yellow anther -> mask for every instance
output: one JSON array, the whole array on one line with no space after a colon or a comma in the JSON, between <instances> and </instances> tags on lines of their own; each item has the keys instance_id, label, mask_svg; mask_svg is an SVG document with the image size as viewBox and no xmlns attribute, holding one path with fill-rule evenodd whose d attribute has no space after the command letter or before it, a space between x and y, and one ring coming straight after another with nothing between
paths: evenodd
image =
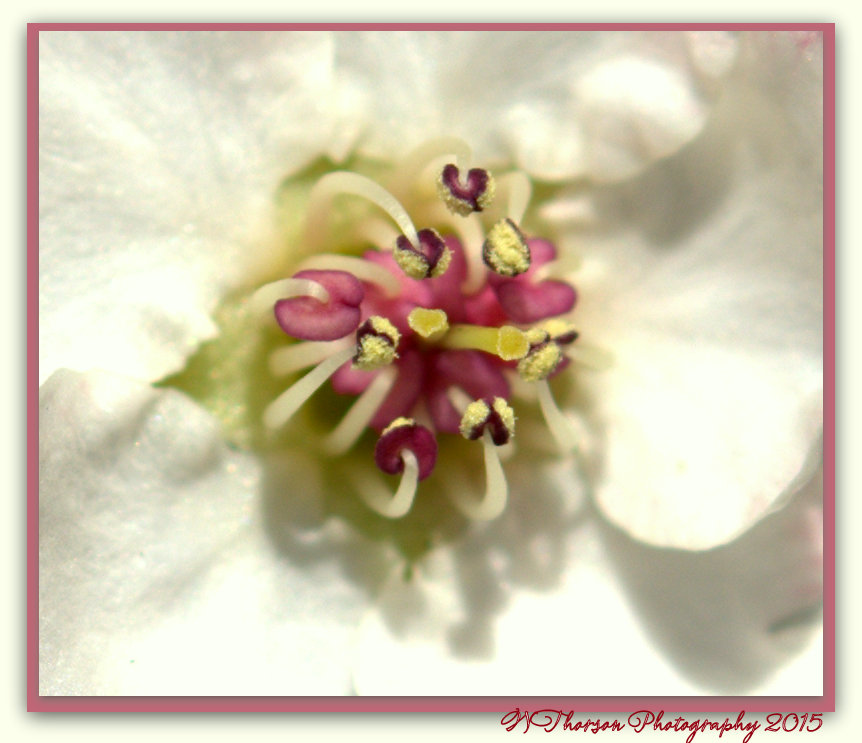
<instances>
[{"instance_id":1,"label":"yellow anther","mask_svg":"<svg viewBox=\"0 0 862 743\"><path fill-rule=\"evenodd\" d=\"M401 336L397 328L386 318L379 316L372 316L356 331L357 342L356 353L353 358L353 367L359 370L368 371L377 369L392 363L398 357L397 348Z\"/></svg>"},{"instance_id":2,"label":"yellow anther","mask_svg":"<svg viewBox=\"0 0 862 743\"><path fill-rule=\"evenodd\" d=\"M510 277L524 273L530 268L531 256L525 237L511 219L503 219L496 223L487 234L483 249L483 260L487 266L500 275Z\"/></svg>"},{"instance_id":3,"label":"yellow anther","mask_svg":"<svg viewBox=\"0 0 862 743\"><path fill-rule=\"evenodd\" d=\"M519 361L517 368L518 373L525 381L532 382L547 378L557 367L563 359L562 349L556 343L548 342L531 351Z\"/></svg>"},{"instance_id":4,"label":"yellow anther","mask_svg":"<svg viewBox=\"0 0 862 743\"><path fill-rule=\"evenodd\" d=\"M411 329L424 339L432 342L440 339L449 329L448 318L444 310L438 309L429 309L416 307L408 314L408 324Z\"/></svg>"},{"instance_id":5,"label":"yellow anther","mask_svg":"<svg viewBox=\"0 0 862 743\"><path fill-rule=\"evenodd\" d=\"M476 400L468 405L465 409L460 424L460 432L463 437L468 438L475 438L474 433L480 429L487 420L490 413L490 406L483 400Z\"/></svg>"},{"instance_id":6,"label":"yellow anther","mask_svg":"<svg viewBox=\"0 0 862 743\"><path fill-rule=\"evenodd\" d=\"M577 337L577 333L574 326L568 321L556 318L544 321L539 327L548 334L550 338L556 341L563 339L563 343L569 343L574 341Z\"/></svg>"},{"instance_id":7,"label":"yellow anther","mask_svg":"<svg viewBox=\"0 0 862 743\"><path fill-rule=\"evenodd\" d=\"M462 436L470 440L475 440L482 436L487 427L494 442L497 446L505 444L514 434L515 428L515 417L513 409L504 398L495 397L490 405L484 400L479 399L472 402L465 408L460 424L459 429Z\"/></svg>"},{"instance_id":8,"label":"yellow anther","mask_svg":"<svg viewBox=\"0 0 862 743\"><path fill-rule=\"evenodd\" d=\"M515 429L515 417L513 409L506 400L500 397L495 397L493 404L493 408L499 417L508 432L509 436L513 436Z\"/></svg>"},{"instance_id":9,"label":"yellow anther","mask_svg":"<svg viewBox=\"0 0 862 743\"><path fill-rule=\"evenodd\" d=\"M396 249L393 253L393 257L400 268L408 277L419 280L429 276L429 267L427 259L419 253L406 250Z\"/></svg>"}]
</instances>

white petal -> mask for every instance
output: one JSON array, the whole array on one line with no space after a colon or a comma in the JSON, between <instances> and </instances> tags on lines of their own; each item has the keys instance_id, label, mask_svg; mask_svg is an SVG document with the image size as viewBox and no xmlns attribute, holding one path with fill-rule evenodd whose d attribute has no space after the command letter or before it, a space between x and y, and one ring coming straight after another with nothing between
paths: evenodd
<instances>
[{"instance_id":1,"label":"white petal","mask_svg":"<svg viewBox=\"0 0 862 743\"><path fill-rule=\"evenodd\" d=\"M559 179L586 176L604 181L632 176L655 160L679 149L701 129L717 89L715 81L728 72L736 52L736 40L729 34L549 32L426 32L342 34L338 37L338 66L352 79L358 103L372 125L359 144L364 153L391 158L396 150L413 146L430 136L449 133L461 136L474 147L477 159L512 161L538 178Z\"/></svg>"},{"instance_id":2,"label":"white petal","mask_svg":"<svg viewBox=\"0 0 862 743\"><path fill-rule=\"evenodd\" d=\"M348 647L365 601L363 592L345 579L335 562L337 550L313 564L296 564L276 533L283 527L270 508L263 514L261 464L223 446L214 420L177 392L158 391L110 374L57 372L40 392L40 693L50 695L348 694ZM303 470L294 462L292 494L314 485L303 481Z\"/></svg>"},{"instance_id":3,"label":"white petal","mask_svg":"<svg viewBox=\"0 0 862 743\"><path fill-rule=\"evenodd\" d=\"M216 333L208 313L227 290L247 280L260 262L256 242L261 240L262 213L271 208L278 182L326 151L336 130L335 97L321 95L320 90L333 90L331 37L323 33L89 32L42 32L40 41L40 381L62 366L82 369L101 368L152 380L178 368L200 341ZM274 262L284 257L275 248L266 260Z\"/></svg>"},{"instance_id":4,"label":"white petal","mask_svg":"<svg viewBox=\"0 0 862 743\"><path fill-rule=\"evenodd\" d=\"M593 414L604 436L603 459L599 462L595 494L604 513L629 533L653 544L700 549L726 542L765 514L777 498L804 483L817 463L822 420L822 199L820 151L810 149L820 107L819 88L798 96L740 79L702 137L684 153L623 188L608 191L600 208L605 222L617 214L618 234L584 239L593 257L577 280L581 293L579 323L592 342L603 344L616 358L610 371L582 377L594 403ZM803 108L809 123L801 130L785 112L794 107Z\"/></svg>"}]
</instances>

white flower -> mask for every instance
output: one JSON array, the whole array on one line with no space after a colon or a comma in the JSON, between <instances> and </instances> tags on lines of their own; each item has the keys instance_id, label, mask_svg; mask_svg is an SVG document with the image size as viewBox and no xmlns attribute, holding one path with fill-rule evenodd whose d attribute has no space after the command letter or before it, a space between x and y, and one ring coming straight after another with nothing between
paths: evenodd
<instances>
[{"instance_id":1,"label":"white flower","mask_svg":"<svg viewBox=\"0 0 862 743\"><path fill-rule=\"evenodd\" d=\"M493 694L602 695L724 692L819 693L817 679L769 680L806 637L806 617L820 602L819 439L822 425L821 48L818 39L785 34L441 33L188 33L42 32L40 41L40 686L42 694ZM276 211L286 232L298 219L291 178L321 157L398 157L432 135L455 134L471 142L476 162L508 163L560 186L539 213L562 246L576 245L585 260L577 276L577 324L614 355L609 370L577 379L588 458L577 475L570 466L506 464L512 497L502 518L427 546L415 530L385 540L381 527L331 516L328 463L292 447L266 460L226 447L215 419L178 391L149 386L182 368L201 343L218 335L212 312L231 291L272 273L286 259L266 220ZM230 363L257 384L240 340ZM406 579L402 552L415 541L422 556Z\"/></svg>"}]
</instances>

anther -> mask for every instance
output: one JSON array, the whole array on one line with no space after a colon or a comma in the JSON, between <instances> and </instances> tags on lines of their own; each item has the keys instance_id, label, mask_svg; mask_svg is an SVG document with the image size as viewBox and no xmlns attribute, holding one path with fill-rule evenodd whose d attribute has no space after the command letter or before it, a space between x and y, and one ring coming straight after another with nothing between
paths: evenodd
<instances>
[{"instance_id":1,"label":"anther","mask_svg":"<svg viewBox=\"0 0 862 743\"><path fill-rule=\"evenodd\" d=\"M419 479L423 480L430 475L435 465L437 456L437 442L429 429L418 424L412 418L400 417L390 423L381 434L375 447L375 462L382 471L388 474L399 474L405 469L401 457L403 450L411 450L416 457L419 464Z\"/></svg>"},{"instance_id":2,"label":"anther","mask_svg":"<svg viewBox=\"0 0 862 743\"><path fill-rule=\"evenodd\" d=\"M401 336L397 328L387 319L381 316L371 316L358 329L356 333L357 342L355 355L353 357L353 367L359 370L366 371L374 370L390 364L398 357L397 349Z\"/></svg>"},{"instance_id":3,"label":"anther","mask_svg":"<svg viewBox=\"0 0 862 743\"><path fill-rule=\"evenodd\" d=\"M433 435L428 429L409 418L397 418L385 429L378 440L374 455L377 466L387 474L401 474L401 480L394 496L380 479L366 474L358 474L357 483L360 495L368 506L381 515L388 518L401 518L409 512L415 498L418 482L430 474L436 462L437 445Z\"/></svg>"},{"instance_id":4,"label":"anther","mask_svg":"<svg viewBox=\"0 0 862 743\"><path fill-rule=\"evenodd\" d=\"M494 179L488 171L478 168L470 169L467 174L466 182L463 186L459 180L460 172L458 167L453 164L448 164L443 168L437 183L439 195L451 212L465 217L474 212L481 212L490 205L493 200L496 191Z\"/></svg>"},{"instance_id":5,"label":"anther","mask_svg":"<svg viewBox=\"0 0 862 743\"><path fill-rule=\"evenodd\" d=\"M561 320L552 320L545 323L542 327L532 328L526 333L530 346L529 351L519 362L517 366L518 373L525 381L532 382L546 379L555 372L564 358L562 346L574 342L578 335L571 325Z\"/></svg>"},{"instance_id":6,"label":"anther","mask_svg":"<svg viewBox=\"0 0 862 743\"><path fill-rule=\"evenodd\" d=\"M477 440L487 429L496 447L507 443L514 434L515 424L514 411L502 397L496 397L492 399L480 399L469 404L464 411L460 425L460 432L463 437L469 440Z\"/></svg>"},{"instance_id":7,"label":"anther","mask_svg":"<svg viewBox=\"0 0 862 743\"><path fill-rule=\"evenodd\" d=\"M408 277L415 279L435 278L444 275L451 262L452 255L443 238L434 229L423 229L418 232L418 248L406 237L401 235L397 238L393 256L397 264Z\"/></svg>"},{"instance_id":8,"label":"anther","mask_svg":"<svg viewBox=\"0 0 862 743\"><path fill-rule=\"evenodd\" d=\"M482 250L483 261L490 269L501 276L512 277L526 272L531 266L531 254L526 238L513 221L509 219L503 219L496 223L487 234Z\"/></svg>"}]
</instances>

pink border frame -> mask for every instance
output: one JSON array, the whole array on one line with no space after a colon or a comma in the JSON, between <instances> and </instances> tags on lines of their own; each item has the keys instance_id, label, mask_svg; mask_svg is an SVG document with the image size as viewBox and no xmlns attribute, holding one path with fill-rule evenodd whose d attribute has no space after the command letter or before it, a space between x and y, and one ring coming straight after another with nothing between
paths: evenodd
<instances>
[{"instance_id":1,"label":"pink border frame","mask_svg":"<svg viewBox=\"0 0 862 743\"><path fill-rule=\"evenodd\" d=\"M637 709L664 710L668 713L701 712L835 712L836 689L835 646L835 451L835 360L835 24L675 23L561 23L500 24L490 23L301 23L297 24L237 23L33 23L27 27L27 417L27 709L38 712L246 712L498 713L504 715L515 708L574 710L578 712L627 713ZM39 99L39 34L43 31L108 30L298 30L596 30L708 30L815 31L823 35L824 59L823 121L824 205L823 245L824 257L824 499L824 662L823 696L811 697L393 697L43 697L38 690L38 353Z\"/></svg>"}]
</instances>

